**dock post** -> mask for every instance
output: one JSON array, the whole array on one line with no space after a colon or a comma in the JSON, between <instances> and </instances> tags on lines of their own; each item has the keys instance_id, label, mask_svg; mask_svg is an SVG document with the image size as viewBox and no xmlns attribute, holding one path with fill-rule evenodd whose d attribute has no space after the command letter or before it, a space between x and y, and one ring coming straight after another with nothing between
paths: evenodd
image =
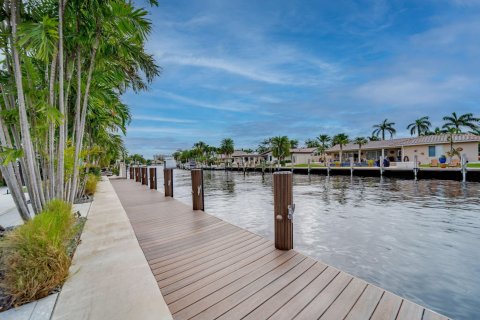
<instances>
[{"instance_id":1,"label":"dock post","mask_svg":"<svg viewBox=\"0 0 480 320\"><path fill-rule=\"evenodd\" d=\"M414 175L414 179L417 180L418 172L418 156L416 155L414 155L414 169L413 167Z\"/></svg>"},{"instance_id":2,"label":"dock post","mask_svg":"<svg viewBox=\"0 0 480 320\"><path fill-rule=\"evenodd\" d=\"M467 160L466 155L464 152L461 156L461 163L462 181L465 182L466 182L467 170Z\"/></svg>"},{"instance_id":3,"label":"dock post","mask_svg":"<svg viewBox=\"0 0 480 320\"><path fill-rule=\"evenodd\" d=\"M140 182L140 168L138 165L135 169L135 182Z\"/></svg>"},{"instance_id":4,"label":"dock post","mask_svg":"<svg viewBox=\"0 0 480 320\"><path fill-rule=\"evenodd\" d=\"M262 178L264 176L265 172L265 160L262 160L261 165L262 163Z\"/></svg>"},{"instance_id":5,"label":"dock post","mask_svg":"<svg viewBox=\"0 0 480 320\"><path fill-rule=\"evenodd\" d=\"M141 179L142 185L148 185L147 174L147 167L142 167L141 174Z\"/></svg>"},{"instance_id":6,"label":"dock post","mask_svg":"<svg viewBox=\"0 0 480 320\"><path fill-rule=\"evenodd\" d=\"M150 189L158 190L157 189L157 169L156 167L152 167L150 168L149 169L150 173L149 171Z\"/></svg>"},{"instance_id":7,"label":"dock post","mask_svg":"<svg viewBox=\"0 0 480 320\"><path fill-rule=\"evenodd\" d=\"M310 176L311 164L311 159L308 159L308 170L307 171L309 176Z\"/></svg>"},{"instance_id":8,"label":"dock post","mask_svg":"<svg viewBox=\"0 0 480 320\"><path fill-rule=\"evenodd\" d=\"M350 166L351 176L353 176L353 159L351 156L350 161Z\"/></svg>"},{"instance_id":9,"label":"dock post","mask_svg":"<svg viewBox=\"0 0 480 320\"><path fill-rule=\"evenodd\" d=\"M246 173L246 166L244 161L243 163L243 174L245 177Z\"/></svg>"},{"instance_id":10,"label":"dock post","mask_svg":"<svg viewBox=\"0 0 480 320\"><path fill-rule=\"evenodd\" d=\"M203 170L201 169L192 169L191 171L192 187L192 194L193 210L204 210L204 201L203 178Z\"/></svg>"},{"instance_id":11,"label":"dock post","mask_svg":"<svg viewBox=\"0 0 480 320\"><path fill-rule=\"evenodd\" d=\"M134 178L134 173L133 175L134 169L132 166L130 166L129 171L130 175L129 178L132 179Z\"/></svg>"},{"instance_id":12,"label":"dock post","mask_svg":"<svg viewBox=\"0 0 480 320\"><path fill-rule=\"evenodd\" d=\"M164 168L164 193L166 197L173 197L173 169L169 168L171 169Z\"/></svg>"},{"instance_id":13,"label":"dock post","mask_svg":"<svg viewBox=\"0 0 480 320\"><path fill-rule=\"evenodd\" d=\"M280 171L273 174L274 198L274 209L275 243L275 248L282 250L288 250L293 249L293 218L295 207L293 200L293 192L292 173L287 171Z\"/></svg>"}]
</instances>

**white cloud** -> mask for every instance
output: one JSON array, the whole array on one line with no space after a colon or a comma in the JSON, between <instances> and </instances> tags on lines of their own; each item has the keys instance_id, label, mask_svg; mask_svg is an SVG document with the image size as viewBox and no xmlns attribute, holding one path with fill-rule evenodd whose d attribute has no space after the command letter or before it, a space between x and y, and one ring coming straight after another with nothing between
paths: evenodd
<instances>
[{"instance_id":1,"label":"white cloud","mask_svg":"<svg viewBox=\"0 0 480 320\"><path fill-rule=\"evenodd\" d=\"M141 120L152 121L161 122L180 123L194 123L198 121L186 119L180 118L175 118L163 117L147 115L135 115L134 117L133 115L133 120Z\"/></svg>"}]
</instances>

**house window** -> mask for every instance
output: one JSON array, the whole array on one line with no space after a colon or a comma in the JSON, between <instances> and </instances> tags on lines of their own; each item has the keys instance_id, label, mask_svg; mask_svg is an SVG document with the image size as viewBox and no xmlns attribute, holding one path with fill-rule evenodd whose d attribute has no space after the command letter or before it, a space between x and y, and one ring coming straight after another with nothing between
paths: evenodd
<instances>
[{"instance_id":1,"label":"house window","mask_svg":"<svg viewBox=\"0 0 480 320\"><path fill-rule=\"evenodd\" d=\"M436 150L435 146L429 146L428 149L428 153L429 157L435 157L436 155Z\"/></svg>"}]
</instances>

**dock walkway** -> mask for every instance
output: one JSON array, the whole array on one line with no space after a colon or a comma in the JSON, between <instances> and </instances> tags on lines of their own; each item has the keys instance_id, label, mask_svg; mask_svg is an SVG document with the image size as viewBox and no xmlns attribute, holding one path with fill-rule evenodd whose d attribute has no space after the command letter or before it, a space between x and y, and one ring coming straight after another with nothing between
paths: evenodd
<instances>
[{"instance_id":1,"label":"dock walkway","mask_svg":"<svg viewBox=\"0 0 480 320\"><path fill-rule=\"evenodd\" d=\"M281 251L274 248L273 242L201 211L193 211L189 206L130 180L110 180L132 224L134 231L166 303L175 319L367 319L442 320L447 318L335 268L324 264L295 251Z\"/></svg>"}]
</instances>

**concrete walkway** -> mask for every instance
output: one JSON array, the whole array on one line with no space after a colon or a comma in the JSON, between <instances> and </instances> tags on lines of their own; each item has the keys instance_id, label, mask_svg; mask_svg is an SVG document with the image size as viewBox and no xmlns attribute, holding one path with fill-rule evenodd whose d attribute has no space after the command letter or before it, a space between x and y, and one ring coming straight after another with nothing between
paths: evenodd
<instances>
[{"instance_id":1,"label":"concrete walkway","mask_svg":"<svg viewBox=\"0 0 480 320\"><path fill-rule=\"evenodd\" d=\"M100 183L81 238L81 242L76 251L70 270L70 276L59 295L52 319L66 319L70 320L81 319L105 320L110 319L173 319L164 300L136 238L127 216L110 182L106 178Z\"/></svg>"}]
</instances>

